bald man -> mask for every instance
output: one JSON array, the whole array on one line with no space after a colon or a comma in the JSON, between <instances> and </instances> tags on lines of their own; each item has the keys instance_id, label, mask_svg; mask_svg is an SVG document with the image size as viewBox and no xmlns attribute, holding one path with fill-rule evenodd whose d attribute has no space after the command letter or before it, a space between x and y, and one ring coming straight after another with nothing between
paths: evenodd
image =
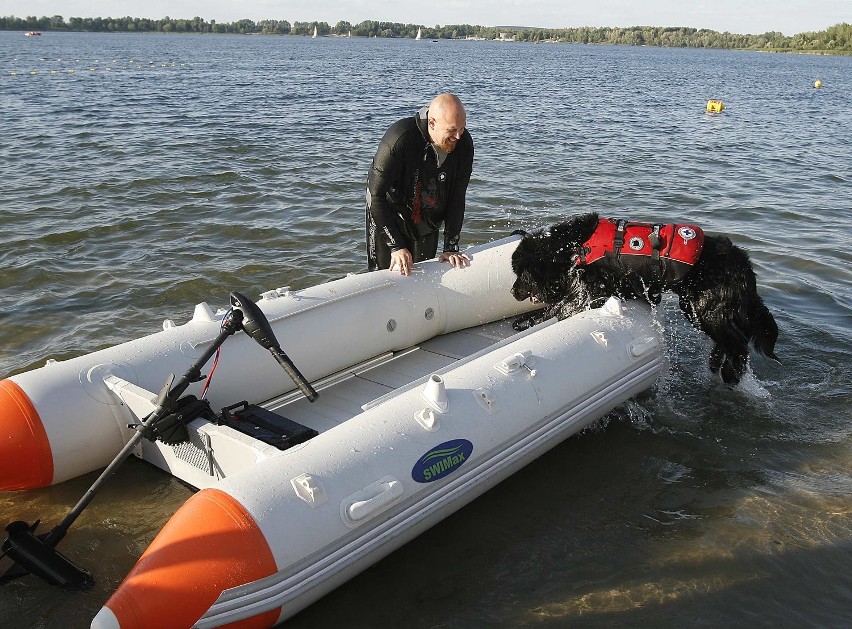
<instances>
[{"instance_id":1,"label":"bald man","mask_svg":"<svg viewBox=\"0 0 852 629\"><path fill-rule=\"evenodd\" d=\"M368 174L366 198L366 222L368 270L390 269L409 276L413 263L436 257L440 227L444 227L443 251L438 259L458 268L467 264L468 257L458 251L464 215L466 190L471 176L474 153L472 137L466 129L466 112L458 97L448 92L437 96L413 116L402 119L393 124L382 138Z\"/></svg>"}]
</instances>

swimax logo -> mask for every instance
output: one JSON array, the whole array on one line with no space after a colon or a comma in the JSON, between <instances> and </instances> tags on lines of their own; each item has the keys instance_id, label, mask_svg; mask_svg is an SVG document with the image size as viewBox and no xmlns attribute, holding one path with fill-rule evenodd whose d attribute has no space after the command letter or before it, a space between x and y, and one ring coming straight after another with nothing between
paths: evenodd
<instances>
[{"instance_id":1,"label":"swimax logo","mask_svg":"<svg viewBox=\"0 0 852 629\"><path fill-rule=\"evenodd\" d=\"M439 444L423 455L414 466L411 474L414 481L421 483L426 483L438 480L456 471L471 455L473 448L473 444L465 439L456 439Z\"/></svg>"}]
</instances>

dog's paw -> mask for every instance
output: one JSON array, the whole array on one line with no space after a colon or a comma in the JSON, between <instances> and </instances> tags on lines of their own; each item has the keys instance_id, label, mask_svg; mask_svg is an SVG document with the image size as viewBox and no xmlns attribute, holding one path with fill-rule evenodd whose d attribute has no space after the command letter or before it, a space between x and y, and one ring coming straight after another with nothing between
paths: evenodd
<instances>
[{"instance_id":1,"label":"dog's paw","mask_svg":"<svg viewBox=\"0 0 852 629\"><path fill-rule=\"evenodd\" d=\"M533 326L538 322L536 317L532 315L528 314L527 315L523 315L515 319L512 324L513 329L517 331L523 331Z\"/></svg>"},{"instance_id":2,"label":"dog's paw","mask_svg":"<svg viewBox=\"0 0 852 629\"><path fill-rule=\"evenodd\" d=\"M723 350L716 344L711 351L709 359L709 368L712 373L718 374L725 360L725 355Z\"/></svg>"}]
</instances>

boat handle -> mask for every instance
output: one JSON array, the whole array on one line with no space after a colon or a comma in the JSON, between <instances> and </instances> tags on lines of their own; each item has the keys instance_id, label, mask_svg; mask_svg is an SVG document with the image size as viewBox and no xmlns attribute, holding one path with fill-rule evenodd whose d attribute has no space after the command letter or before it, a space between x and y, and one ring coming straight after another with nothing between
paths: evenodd
<instances>
[{"instance_id":1,"label":"boat handle","mask_svg":"<svg viewBox=\"0 0 852 629\"><path fill-rule=\"evenodd\" d=\"M405 490L401 482L395 479L390 479L385 481L374 484L371 488L378 489L380 493L370 498L356 500L346 507L346 514L349 519L354 522L359 522L382 510L402 495Z\"/></svg>"},{"instance_id":2,"label":"boat handle","mask_svg":"<svg viewBox=\"0 0 852 629\"><path fill-rule=\"evenodd\" d=\"M632 358L637 359L641 358L646 354L658 348L659 344L656 338L652 337L645 337L636 339L627 347Z\"/></svg>"}]
</instances>

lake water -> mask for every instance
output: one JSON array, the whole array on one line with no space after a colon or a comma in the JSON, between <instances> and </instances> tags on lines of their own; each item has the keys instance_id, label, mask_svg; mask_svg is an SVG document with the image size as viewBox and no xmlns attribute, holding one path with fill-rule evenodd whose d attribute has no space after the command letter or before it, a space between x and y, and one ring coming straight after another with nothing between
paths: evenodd
<instances>
[{"instance_id":1,"label":"lake water","mask_svg":"<svg viewBox=\"0 0 852 629\"><path fill-rule=\"evenodd\" d=\"M628 403L584 434L570 439L478 500L295 617L290 626L449 628L535 626L840 627L852 620L852 250L852 58L721 51L458 41L47 33L38 38L0 31L0 378L157 331L166 317L183 324L199 301L225 306L230 289L253 295L279 286L303 287L364 269L363 194L368 166L384 129L446 89L457 92L465 103L476 152L462 247L589 210L641 220L688 221L727 235L751 253L761 294L778 321L780 366L759 356L743 385L730 391L706 370L709 342L688 326L669 299L656 313L664 327L670 366L650 398ZM191 494L188 488L134 458L123 465L63 540L60 549L96 574L97 586L83 593L61 591L28 576L0 588L0 627L84 628L173 511ZM0 493L0 524L19 519L56 524L96 477L94 473L41 491ZM722 114L705 113L709 98L726 103Z\"/></svg>"}]
</instances>

